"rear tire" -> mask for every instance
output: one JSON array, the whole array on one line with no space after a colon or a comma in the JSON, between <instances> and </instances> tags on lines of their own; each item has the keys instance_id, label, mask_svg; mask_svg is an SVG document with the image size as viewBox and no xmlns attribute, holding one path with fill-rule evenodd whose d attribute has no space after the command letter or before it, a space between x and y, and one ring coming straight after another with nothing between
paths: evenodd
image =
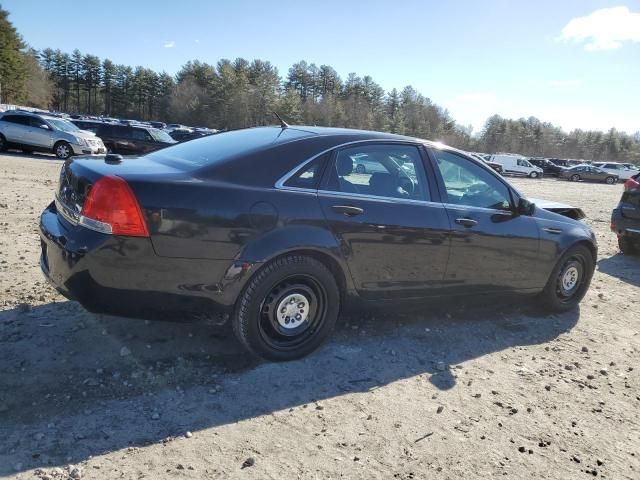
<instances>
[{"instance_id":1,"label":"rear tire","mask_svg":"<svg viewBox=\"0 0 640 480\"><path fill-rule=\"evenodd\" d=\"M640 250L627 238L623 237L618 237L618 245L621 252L626 255L635 255L640 254Z\"/></svg>"},{"instance_id":2,"label":"rear tire","mask_svg":"<svg viewBox=\"0 0 640 480\"><path fill-rule=\"evenodd\" d=\"M259 270L249 282L238 299L232 323L234 333L238 339L250 353L268 360L285 361L296 359L307 355L317 349L331 334L338 315L340 304L340 294L336 280L330 271L319 261L305 256L295 255L288 255L270 262Z\"/></svg>"},{"instance_id":3,"label":"rear tire","mask_svg":"<svg viewBox=\"0 0 640 480\"><path fill-rule=\"evenodd\" d=\"M538 173L534 171L529 174L529 177L535 179L539 177L539 174Z\"/></svg>"},{"instance_id":4,"label":"rear tire","mask_svg":"<svg viewBox=\"0 0 640 480\"><path fill-rule=\"evenodd\" d=\"M356 170L355 168L356 173L361 174L362 174L366 173L366 169L364 165L360 164L359 164L357 165L356 166Z\"/></svg>"},{"instance_id":5,"label":"rear tire","mask_svg":"<svg viewBox=\"0 0 640 480\"><path fill-rule=\"evenodd\" d=\"M540 296L544 308L551 311L564 312L571 310L577 306L588 290L595 267L595 261L590 250L585 245L577 245L572 247L563 255L554 268L544 289Z\"/></svg>"},{"instance_id":6,"label":"rear tire","mask_svg":"<svg viewBox=\"0 0 640 480\"><path fill-rule=\"evenodd\" d=\"M0 152L5 151L7 147L7 145L5 137L1 134L0 135Z\"/></svg>"},{"instance_id":7,"label":"rear tire","mask_svg":"<svg viewBox=\"0 0 640 480\"><path fill-rule=\"evenodd\" d=\"M73 155L73 151L69 143L64 141L60 141L55 144L53 148L53 152L58 159L65 160L69 159Z\"/></svg>"},{"instance_id":8,"label":"rear tire","mask_svg":"<svg viewBox=\"0 0 640 480\"><path fill-rule=\"evenodd\" d=\"M605 182L607 184L612 185L616 183L616 179L613 177L606 177Z\"/></svg>"},{"instance_id":9,"label":"rear tire","mask_svg":"<svg viewBox=\"0 0 640 480\"><path fill-rule=\"evenodd\" d=\"M581 175L575 174L570 177L570 180L575 182L580 181L581 177L579 176Z\"/></svg>"}]
</instances>

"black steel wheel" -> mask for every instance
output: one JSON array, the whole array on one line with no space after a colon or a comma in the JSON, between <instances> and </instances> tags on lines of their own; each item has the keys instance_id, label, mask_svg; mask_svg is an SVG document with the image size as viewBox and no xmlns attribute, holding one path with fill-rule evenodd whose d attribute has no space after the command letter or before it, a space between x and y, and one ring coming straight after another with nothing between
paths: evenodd
<instances>
[{"instance_id":1,"label":"black steel wheel","mask_svg":"<svg viewBox=\"0 0 640 480\"><path fill-rule=\"evenodd\" d=\"M569 249L562 257L554 269L542 294L543 305L552 311L567 311L573 309L583 298L589 287L595 266L595 260L590 250L585 245L578 245Z\"/></svg>"},{"instance_id":2,"label":"black steel wheel","mask_svg":"<svg viewBox=\"0 0 640 480\"><path fill-rule=\"evenodd\" d=\"M335 279L330 271L321 263L314 259L303 256L292 255L279 258L259 270L249 282L238 301L233 321L234 332L242 344L252 353L263 358L280 361L299 358L312 352L330 335L338 315L340 296Z\"/></svg>"}]
</instances>

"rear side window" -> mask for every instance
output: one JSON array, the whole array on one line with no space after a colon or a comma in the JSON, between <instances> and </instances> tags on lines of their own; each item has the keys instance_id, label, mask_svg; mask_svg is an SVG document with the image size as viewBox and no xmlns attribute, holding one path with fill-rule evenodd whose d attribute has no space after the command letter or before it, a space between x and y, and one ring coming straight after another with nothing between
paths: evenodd
<instances>
[{"instance_id":1,"label":"rear side window","mask_svg":"<svg viewBox=\"0 0 640 480\"><path fill-rule=\"evenodd\" d=\"M283 184L288 187L311 189L317 189L327 161L330 156L330 153L326 153L321 155L303 167L288 180Z\"/></svg>"},{"instance_id":2,"label":"rear side window","mask_svg":"<svg viewBox=\"0 0 640 480\"><path fill-rule=\"evenodd\" d=\"M214 165L238 156L245 155L270 146L315 135L309 132L292 128L283 129L275 127L262 127L238 130L216 134L176 145L148 154L147 157L165 163L176 164L196 168Z\"/></svg>"},{"instance_id":3,"label":"rear side window","mask_svg":"<svg viewBox=\"0 0 640 480\"><path fill-rule=\"evenodd\" d=\"M30 117L21 115L6 115L2 117L2 120L11 123L23 125L28 126L30 123Z\"/></svg>"},{"instance_id":4,"label":"rear side window","mask_svg":"<svg viewBox=\"0 0 640 480\"><path fill-rule=\"evenodd\" d=\"M414 200L426 200L430 197L422 165L420 152L416 146L397 144L389 145L369 144L342 149L337 152L328 174L327 189L334 192L351 193L376 197L395 198Z\"/></svg>"}]
</instances>

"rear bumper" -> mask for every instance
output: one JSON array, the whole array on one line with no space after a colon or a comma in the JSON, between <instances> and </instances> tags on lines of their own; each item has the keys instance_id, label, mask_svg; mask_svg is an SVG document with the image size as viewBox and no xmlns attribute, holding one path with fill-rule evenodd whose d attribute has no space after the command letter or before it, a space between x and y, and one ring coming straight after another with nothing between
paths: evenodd
<instances>
[{"instance_id":1,"label":"rear bumper","mask_svg":"<svg viewBox=\"0 0 640 480\"><path fill-rule=\"evenodd\" d=\"M89 311L137 318L171 320L202 320L218 324L223 323L229 316L243 284L233 261L157 257L149 238L120 237L108 235L70 224L58 215L53 203L43 211L40 220L41 254L40 265L48 281L65 297L79 302ZM235 276L228 273L235 272Z\"/></svg>"}]
</instances>

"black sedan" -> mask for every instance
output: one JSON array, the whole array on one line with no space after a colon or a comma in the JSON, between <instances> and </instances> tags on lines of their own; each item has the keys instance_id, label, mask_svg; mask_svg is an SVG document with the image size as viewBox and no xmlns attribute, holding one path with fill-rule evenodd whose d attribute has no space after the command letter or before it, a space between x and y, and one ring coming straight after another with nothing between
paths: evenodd
<instances>
[{"instance_id":1,"label":"black sedan","mask_svg":"<svg viewBox=\"0 0 640 480\"><path fill-rule=\"evenodd\" d=\"M489 167L455 149L421 140L376 132L283 125L233 131L190 141L137 158L76 158L64 163L55 200L43 212L40 221L43 272L59 291L91 311L146 318L188 319L194 317L218 323L230 320L237 337L250 352L269 359L286 360L309 354L329 336L340 310L347 305L403 304L420 298L508 292L539 295L539 302L554 311L564 311L575 307L588 290L598 250L593 232L582 222L536 207ZM353 160L365 156L380 166L371 172L355 172Z\"/></svg>"}]
</instances>

